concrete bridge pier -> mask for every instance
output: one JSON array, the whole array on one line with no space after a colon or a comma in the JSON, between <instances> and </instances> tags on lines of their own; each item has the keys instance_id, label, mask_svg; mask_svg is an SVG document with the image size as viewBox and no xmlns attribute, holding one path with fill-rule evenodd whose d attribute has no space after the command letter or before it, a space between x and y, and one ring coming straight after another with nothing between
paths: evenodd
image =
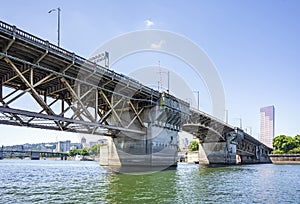
<instances>
[{"instance_id":1,"label":"concrete bridge pier","mask_svg":"<svg viewBox=\"0 0 300 204\"><path fill-rule=\"evenodd\" d=\"M31 152L30 155L31 160L39 160L40 158L40 153L38 152Z\"/></svg>"},{"instance_id":2,"label":"concrete bridge pier","mask_svg":"<svg viewBox=\"0 0 300 204\"><path fill-rule=\"evenodd\" d=\"M165 169L171 166L177 166L178 152L178 133L181 129L183 122L187 119L189 111L189 104L174 97L166 93L163 93L157 103L149 105L145 107L140 107L136 104L136 110L133 110L134 104L127 108L121 107L115 111L115 115L110 115L110 121L115 121L116 113L120 113L117 118L122 122L131 121L129 123L132 131L121 131L113 133L110 138L106 149L102 148L100 155L100 165L116 166L143 167L147 167ZM125 110L127 111L122 113L121 110Z\"/></svg>"},{"instance_id":3,"label":"concrete bridge pier","mask_svg":"<svg viewBox=\"0 0 300 204\"><path fill-rule=\"evenodd\" d=\"M242 132L237 129L235 130L225 134L224 136L224 140L222 141L216 141L204 142L200 143L199 148L199 163L202 164L222 164L220 165L236 164L237 162L237 148L238 140L244 139L243 138L243 132Z\"/></svg>"},{"instance_id":4,"label":"concrete bridge pier","mask_svg":"<svg viewBox=\"0 0 300 204\"><path fill-rule=\"evenodd\" d=\"M177 145L178 131L164 128L154 125L150 125L147 130L145 135L137 135L120 133L115 137L110 137L108 140L108 145L100 148L100 165L107 166L120 166L151 167L166 168L170 166L176 166L178 153Z\"/></svg>"},{"instance_id":5,"label":"concrete bridge pier","mask_svg":"<svg viewBox=\"0 0 300 204\"><path fill-rule=\"evenodd\" d=\"M236 144L232 143L225 141L227 142L221 142L201 143L199 146L199 163L202 164L236 164Z\"/></svg>"}]
</instances>

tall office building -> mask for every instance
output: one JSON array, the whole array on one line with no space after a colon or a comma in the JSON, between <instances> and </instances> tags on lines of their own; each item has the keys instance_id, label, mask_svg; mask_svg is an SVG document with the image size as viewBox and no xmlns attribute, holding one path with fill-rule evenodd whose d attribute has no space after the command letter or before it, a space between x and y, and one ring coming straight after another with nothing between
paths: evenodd
<instances>
[{"instance_id":1,"label":"tall office building","mask_svg":"<svg viewBox=\"0 0 300 204\"><path fill-rule=\"evenodd\" d=\"M275 117L275 110L274 106L268 106L260 109L260 141L269 147L273 147L272 143L273 141L274 135Z\"/></svg>"}]
</instances>

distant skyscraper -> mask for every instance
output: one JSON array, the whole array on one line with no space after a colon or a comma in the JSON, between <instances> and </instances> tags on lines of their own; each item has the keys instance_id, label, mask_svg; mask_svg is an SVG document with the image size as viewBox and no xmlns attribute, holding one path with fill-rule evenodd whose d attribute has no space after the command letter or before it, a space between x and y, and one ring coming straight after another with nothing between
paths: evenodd
<instances>
[{"instance_id":1,"label":"distant skyscraper","mask_svg":"<svg viewBox=\"0 0 300 204\"><path fill-rule=\"evenodd\" d=\"M275 117L275 110L274 106L267 106L269 107L264 107L260 109L260 141L269 147L273 147L272 143L273 141L274 135Z\"/></svg>"},{"instance_id":2,"label":"distant skyscraper","mask_svg":"<svg viewBox=\"0 0 300 204\"><path fill-rule=\"evenodd\" d=\"M85 137L83 136L81 139L81 143L83 147L86 147L87 146L87 142Z\"/></svg>"}]
</instances>

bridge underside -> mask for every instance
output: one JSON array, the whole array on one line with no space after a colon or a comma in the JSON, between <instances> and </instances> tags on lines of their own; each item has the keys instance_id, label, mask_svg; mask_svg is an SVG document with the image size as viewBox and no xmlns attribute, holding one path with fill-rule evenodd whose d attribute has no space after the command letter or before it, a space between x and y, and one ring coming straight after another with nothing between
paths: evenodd
<instances>
[{"instance_id":1,"label":"bridge underside","mask_svg":"<svg viewBox=\"0 0 300 204\"><path fill-rule=\"evenodd\" d=\"M190 133L199 140L199 163L204 164L235 164L239 163L243 164L248 163L269 163L270 161L268 155L272 149L264 145L260 142L238 128L235 128L217 119L214 119L206 114L199 111L193 110L187 124L183 125L183 130Z\"/></svg>"}]
</instances>

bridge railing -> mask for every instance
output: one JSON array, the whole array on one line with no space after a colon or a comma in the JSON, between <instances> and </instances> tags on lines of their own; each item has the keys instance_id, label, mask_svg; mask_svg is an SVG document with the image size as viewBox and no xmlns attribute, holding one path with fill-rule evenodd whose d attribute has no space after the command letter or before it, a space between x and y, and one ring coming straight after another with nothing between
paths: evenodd
<instances>
[{"instance_id":1,"label":"bridge railing","mask_svg":"<svg viewBox=\"0 0 300 204\"><path fill-rule=\"evenodd\" d=\"M225 126L227 126L233 129L235 129L235 127L218 118L214 116L208 114L200 110L196 109L192 107L190 107L190 110L195 112L198 113L199 113L218 122L224 125Z\"/></svg>"},{"instance_id":2,"label":"bridge railing","mask_svg":"<svg viewBox=\"0 0 300 204\"><path fill-rule=\"evenodd\" d=\"M160 93L153 89L142 84L136 80L124 75L115 72L100 65L86 59L78 55L73 52L68 51L62 48L50 43L46 40L44 40L29 33L17 28L16 26L13 26L2 21L0 21L0 30L5 33L12 36L23 40L40 48L47 50L60 56L71 61L75 62L91 70L95 70L99 73L107 75L116 79L122 80L121 79L125 80L135 87L135 88L157 97L159 97Z\"/></svg>"}]
</instances>

